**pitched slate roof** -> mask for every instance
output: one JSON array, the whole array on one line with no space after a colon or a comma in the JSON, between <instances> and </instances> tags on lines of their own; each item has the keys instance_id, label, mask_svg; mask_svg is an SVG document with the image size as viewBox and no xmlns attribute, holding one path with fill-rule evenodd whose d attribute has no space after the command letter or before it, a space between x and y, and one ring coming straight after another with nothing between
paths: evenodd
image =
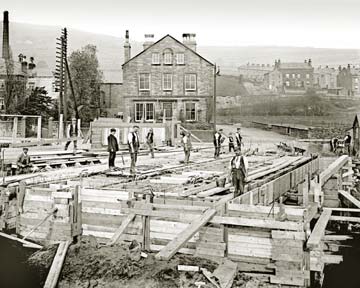
<instances>
[{"instance_id":1,"label":"pitched slate roof","mask_svg":"<svg viewBox=\"0 0 360 288\"><path fill-rule=\"evenodd\" d=\"M181 45L192 52L199 57L210 64L210 65L214 66L214 64L210 62L210 61L206 59L195 51L184 44L172 36L168 34L166 35L151 45L147 48L142 51L133 57L131 58L126 62L121 66L123 66L125 65L142 54L149 49L154 46L158 43L162 41L164 39L168 37L169 37L179 44Z\"/></svg>"},{"instance_id":2,"label":"pitched slate roof","mask_svg":"<svg viewBox=\"0 0 360 288\"><path fill-rule=\"evenodd\" d=\"M280 65L279 69L312 69L313 67L308 65L308 63L294 62L288 62L286 63L280 63Z\"/></svg>"}]
</instances>

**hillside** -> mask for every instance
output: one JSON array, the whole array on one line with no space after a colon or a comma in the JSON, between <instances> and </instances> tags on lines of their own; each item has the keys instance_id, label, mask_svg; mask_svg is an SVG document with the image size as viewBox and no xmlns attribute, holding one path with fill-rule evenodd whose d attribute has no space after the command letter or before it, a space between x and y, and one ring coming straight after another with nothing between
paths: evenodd
<instances>
[{"instance_id":1,"label":"hillside","mask_svg":"<svg viewBox=\"0 0 360 288\"><path fill-rule=\"evenodd\" d=\"M242 64L249 63L273 63L274 59L280 58L284 61L302 61L306 58L312 58L314 65L329 65L336 66L340 64L355 63L360 64L360 50L348 49L323 49L307 47L258 47L254 46L232 47L212 47L199 45L197 51L206 58L220 66L222 74L230 74L237 75L237 67ZM14 57L21 53L26 55L35 57L37 63L42 66L49 66L50 70L53 70L55 63L55 51L56 39L60 34L61 27L24 24L11 22L10 25L10 42ZM101 67L104 71L105 76L107 81L121 81L121 65L123 62L123 38L119 38L110 36L91 33L75 30L69 28L69 52L78 49L87 44L95 44L98 48L98 54ZM132 56L142 50L142 43L131 41L132 47ZM0 23L0 31L2 31L2 23ZM158 39L163 35L155 35ZM126 30L119 26L119 30ZM0 46L2 41L2 37L0 37Z\"/></svg>"}]
</instances>

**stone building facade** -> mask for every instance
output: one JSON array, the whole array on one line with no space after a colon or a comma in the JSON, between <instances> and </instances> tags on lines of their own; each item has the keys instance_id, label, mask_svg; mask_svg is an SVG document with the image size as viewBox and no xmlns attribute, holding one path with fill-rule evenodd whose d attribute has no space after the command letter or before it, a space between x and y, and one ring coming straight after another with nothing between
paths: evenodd
<instances>
[{"instance_id":1,"label":"stone building facade","mask_svg":"<svg viewBox=\"0 0 360 288\"><path fill-rule=\"evenodd\" d=\"M337 82L337 86L342 88L341 93L343 96L348 97L360 97L360 68L354 67L349 64L347 67L341 67L341 65L338 69Z\"/></svg>"},{"instance_id":2,"label":"stone building facade","mask_svg":"<svg viewBox=\"0 0 360 288\"><path fill-rule=\"evenodd\" d=\"M245 80L250 80L261 83L264 82L265 74L266 74L273 70L273 66L270 66L270 64L261 64L247 63L246 65L242 65L238 67L238 72L241 77Z\"/></svg>"},{"instance_id":3,"label":"stone building facade","mask_svg":"<svg viewBox=\"0 0 360 288\"><path fill-rule=\"evenodd\" d=\"M325 67L318 67L318 68L314 70L314 86L321 89L333 89L337 88L337 77L338 71L334 68L332 68L327 66Z\"/></svg>"},{"instance_id":4,"label":"stone building facade","mask_svg":"<svg viewBox=\"0 0 360 288\"><path fill-rule=\"evenodd\" d=\"M278 90L282 89L289 90L297 90L304 91L314 86L314 69L312 66L311 59L303 61L305 63L295 62L288 62L283 63L279 60L276 60L275 63L274 70L265 75L265 79L267 87L272 90L276 89Z\"/></svg>"},{"instance_id":5,"label":"stone building facade","mask_svg":"<svg viewBox=\"0 0 360 288\"><path fill-rule=\"evenodd\" d=\"M131 46L129 42L129 37L127 32L124 48L125 62L122 67L123 71L123 85L122 90L124 119L130 117L135 122L146 122L159 121L165 116L166 119L171 119L175 116L178 120L189 121L198 121L205 122L210 120L214 89L214 65L196 52L196 47L195 34L183 34L183 43L168 34L156 42L153 42L153 35L145 35L146 39L143 51L131 58Z\"/></svg>"}]
</instances>

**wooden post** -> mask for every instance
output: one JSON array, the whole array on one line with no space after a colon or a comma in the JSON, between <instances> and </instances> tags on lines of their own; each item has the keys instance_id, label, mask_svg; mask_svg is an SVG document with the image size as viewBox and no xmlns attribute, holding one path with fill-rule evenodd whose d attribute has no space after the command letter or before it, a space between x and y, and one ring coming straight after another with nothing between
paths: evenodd
<instances>
[{"instance_id":1,"label":"wooden post","mask_svg":"<svg viewBox=\"0 0 360 288\"><path fill-rule=\"evenodd\" d=\"M40 141L41 139L42 122L42 118L40 115L37 119L37 140Z\"/></svg>"},{"instance_id":2,"label":"wooden post","mask_svg":"<svg viewBox=\"0 0 360 288\"><path fill-rule=\"evenodd\" d=\"M58 127L58 138L61 139L64 137L64 131L63 118L63 114L60 114L59 118Z\"/></svg>"},{"instance_id":3,"label":"wooden post","mask_svg":"<svg viewBox=\"0 0 360 288\"><path fill-rule=\"evenodd\" d=\"M19 234L20 232L19 222L20 214L24 213L23 212L23 205L25 196L26 188L26 182L24 181L20 181L18 189L17 200L17 216L16 229L16 233Z\"/></svg>"},{"instance_id":4,"label":"wooden post","mask_svg":"<svg viewBox=\"0 0 360 288\"><path fill-rule=\"evenodd\" d=\"M71 221L72 237L76 237L82 234L82 211L81 213L82 208L82 204L79 196L80 190L80 186L76 184L74 191L72 207L73 210L72 217L70 220Z\"/></svg>"},{"instance_id":5,"label":"wooden post","mask_svg":"<svg viewBox=\"0 0 360 288\"><path fill-rule=\"evenodd\" d=\"M77 119L77 129L78 129L77 133L77 137L81 137L81 119Z\"/></svg>"},{"instance_id":6,"label":"wooden post","mask_svg":"<svg viewBox=\"0 0 360 288\"><path fill-rule=\"evenodd\" d=\"M18 117L14 117L13 122L13 128L12 139L12 143L15 143L17 136L18 121Z\"/></svg>"},{"instance_id":7,"label":"wooden post","mask_svg":"<svg viewBox=\"0 0 360 288\"><path fill-rule=\"evenodd\" d=\"M53 117L50 117L48 121L48 133L47 137L49 138L53 138Z\"/></svg>"}]
</instances>

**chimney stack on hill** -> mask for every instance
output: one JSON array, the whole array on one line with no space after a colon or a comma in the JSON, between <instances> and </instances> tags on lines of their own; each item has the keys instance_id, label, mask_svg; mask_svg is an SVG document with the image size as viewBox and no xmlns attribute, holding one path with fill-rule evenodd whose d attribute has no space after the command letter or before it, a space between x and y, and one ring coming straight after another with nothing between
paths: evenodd
<instances>
[{"instance_id":1,"label":"chimney stack on hill","mask_svg":"<svg viewBox=\"0 0 360 288\"><path fill-rule=\"evenodd\" d=\"M130 61L131 55L131 46L129 40L129 30L126 30L124 46L124 63L126 63L129 59Z\"/></svg>"},{"instance_id":2,"label":"chimney stack on hill","mask_svg":"<svg viewBox=\"0 0 360 288\"><path fill-rule=\"evenodd\" d=\"M183 44L187 46L189 48L195 51L196 51L196 39L195 41L196 34L192 33L185 33L181 36L183 36Z\"/></svg>"},{"instance_id":3,"label":"chimney stack on hill","mask_svg":"<svg viewBox=\"0 0 360 288\"><path fill-rule=\"evenodd\" d=\"M4 11L3 14L3 37L2 54L2 58L8 60L9 60L10 56L9 37L9 22L8 11Z\"/></svg>"},{"instance_id":4,"label":"chimney stack on hill","mask_svg":"<svg viewBox=\"0 0 360 288\"><path fill-rule=\"evenodd\" d=\"M143 49L145 50L153 44L154 44L154 34L146 34L144 35L145 39L145 40L143 44Z\"/></svg>"}]
</instances>

